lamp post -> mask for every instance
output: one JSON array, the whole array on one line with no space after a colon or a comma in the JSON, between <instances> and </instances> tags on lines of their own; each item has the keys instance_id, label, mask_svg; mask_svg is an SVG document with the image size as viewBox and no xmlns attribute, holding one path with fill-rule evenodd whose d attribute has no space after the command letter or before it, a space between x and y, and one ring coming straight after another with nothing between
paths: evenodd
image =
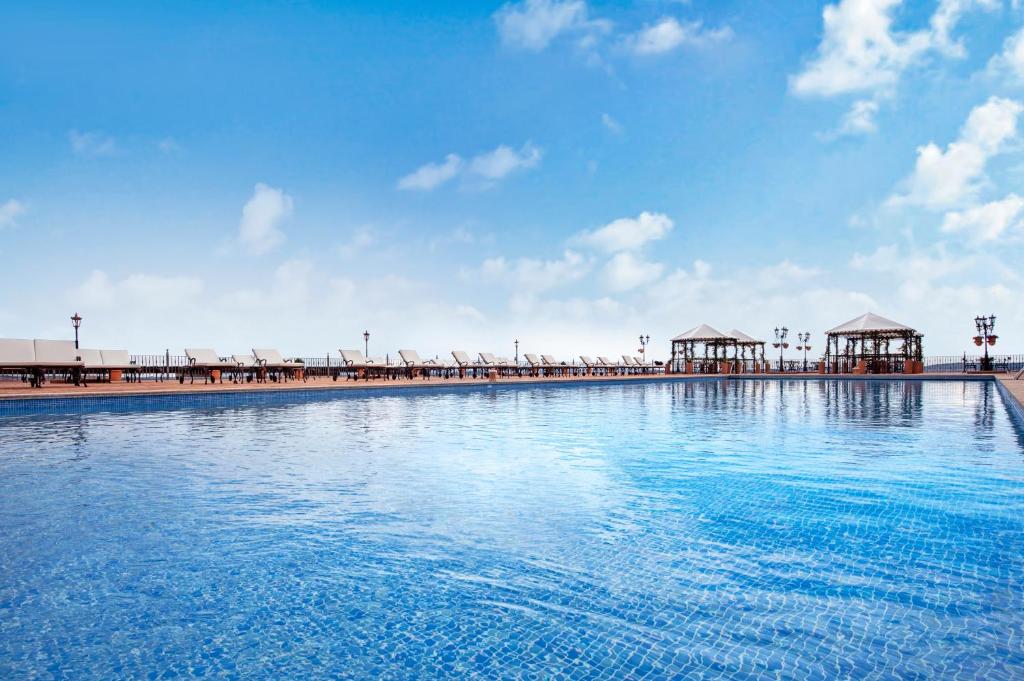
<instances>
[{"instance_id":1,"label":"lamp post","mask_svg":"<svg viewBox=\"0 0 1024 681\"><path fill-rule=\"evenodd\" d=\"M778 327L774 328L775 336L775 340L772 347L780 349L779 370L780 372L784 371L783 360L783 351L789 347L789 343L786 340L789 329L784 326L780 328Z\"/></svg>"},{"instance_id":2,"label":"lamp post","mask_svg":"<svg viewBox=\"0 0 1024 681\"><path fill-rule=\"evenodd\" d=\"M973 339L976 345L984 347L984 354L981 366L982 371L992 371L992 361L989 355L988 346L994 346L998 337L995 334L995 326L996 318L993 314L988 317L982 316L975 317L975 321L977 334Z\"/></svg>"},{"instance_id":3,"label":"lamp post","mask_svg":"<svg viewBox=\"0 0 1024 681\"><path fill-rule=\"evenodd\" d=\"M79 347L79 329L81 325L82 319L77 312L70 318L74 329L75 337L75 348L78 349Z\"/></svg>"},{"instance_id":4,"label":"lamp post","mask_svg":"<svg viewBox=\"0 0 1024 681\"><path fill-rule=\"evenodd\" d=\"M364 355L367 359L369 358L368 347L368 341L371 333L367 330L363 332L364 344Z\"/></svg>"},{"instance_id":5,"label":"lamp post","mask_svg":"<svg viewBox=\"0 0 1024 681\"><path fill-rule=\"evenodd\" d=\"M649 334L645 336L644 334L640 334L639 338L640 346L640 350L644 364L646 364L646 345L650 343L650 338Z\"/></svg>"},{"instance_id":6,"label":"lamp post","mask_svg":"<svg viewBox=\"0 0 1024 681\"><path fill-rule=\"evenodd\" d=\"M518 367L519 359L518 349L519 345L519 340L515 339L514 343L515 349L515 363Z\"/></svg>"},{"instance_id":7,"label":"lamp post","mask_svg":"<svg viewBox=\"0 0 1024 681\"><path fill-rule=\"evenodd\" d=\"M803 365L803 371L807 372L807 352L812 348L809 344L810 336L810 332L798 333L798 340L800 344L795 348L799 351L802 350L804 354Z\"/></svg>"}]
</instances>

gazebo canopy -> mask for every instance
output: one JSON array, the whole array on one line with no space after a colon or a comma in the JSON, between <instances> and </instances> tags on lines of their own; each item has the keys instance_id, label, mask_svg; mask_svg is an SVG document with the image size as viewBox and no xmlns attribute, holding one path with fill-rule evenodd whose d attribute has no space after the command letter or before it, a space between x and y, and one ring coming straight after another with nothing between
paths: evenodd
<instances>
[{"instance_id":1,"label":"gazebo canopy","mask_svg":"<svg viewBox=\"0 0 1024 681\"><path fill-rule=\"evenodd\" d=\"M707 324L702 324L673 338L672 341L689 341L698 342L733 341L738 340L734 337L720 332Z\"/></svg>"},{"instance_id":2,"label":"gazebo canopy","mask_svg":"<svg viewBox=\"0 0 1024 681\"><path fill-rule=\"evenodd\" d=\"M728 332L728 335L736 339L737 342L741 344L761 344L765 342L758 340L736 329L733 329Z\"/></svg>"},{"instance_id":3,"label":"gazebo canopy","mask_svg":"<svg viewBox=\"0 0 1024 681\"><path fill-rule=\"evenodd\" d=\"M915 333L914 329L910 327L869 312L827 331L827 335L835 335L850 336L884 334L889 333L902 335L908 333Z\"/></svg>"}]
</instances>

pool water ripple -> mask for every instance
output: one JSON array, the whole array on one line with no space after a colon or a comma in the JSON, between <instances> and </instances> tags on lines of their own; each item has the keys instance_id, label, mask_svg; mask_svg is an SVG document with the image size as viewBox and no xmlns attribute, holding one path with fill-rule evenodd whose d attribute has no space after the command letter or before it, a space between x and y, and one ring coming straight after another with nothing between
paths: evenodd
<instances>
[{"instance_id":1,"label":"pool water ripple","mask_svg":"<svg viewBox=\"0 0 1024 681\"><path fill-rule=\"evenodd\" d=\"M80 678L202 676L274 678L774 678L1021 678L1024 673L1024 441L991 384L951 382L749 381L455 391L365 397L356 395L288 404L0 419L0 676Z\"/></svg>"}]
</instances>

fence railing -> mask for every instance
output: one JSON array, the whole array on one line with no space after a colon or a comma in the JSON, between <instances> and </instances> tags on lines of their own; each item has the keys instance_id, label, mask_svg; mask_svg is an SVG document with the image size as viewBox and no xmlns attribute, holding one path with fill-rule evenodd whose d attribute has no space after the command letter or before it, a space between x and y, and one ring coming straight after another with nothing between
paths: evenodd
<instances>
[{"instance_id":1,"label":"fence railing","mask_svg":"<svg viewBox=\"0 0 1024 681\"><path fill-rule=\"evenodd\" d=\"M933 356L924 358L925 373L960 372L976 372L983 369L983 355L960 355L958 356ZM989 356L993 371L999 372L1015 372L1024 368L1024 355L1020 354L1012 355L997 355L993 354Z\"/></svg>"},{"instance_id":2,"label":"fence railing","mask_svg":"<svg viewBox=\"0 0 1024 681\"><path fill-rule=\"evenodd\" d=\"M188 364L187 356L166 353L131 355L131 362L138 367L141 378L151 380L167 380L177 377ZM977 372L982 370L982 355L927 356L923 360L925 373L948 373ZM735 368L744 373L762 372L765 367L773 373L816 373L819 367L819 360L808 358L806 365L803 359L784 359L780 365L779 359L763 361L739 360L740 367ZM304 364L304 371L307 377L331 377L345 366L340 357L326 355L296 358ZM997 372L1010 372L1015 373L1024 369L1024 354L990 355L992 369ZM713 361L695 360L692 364L692 372L699 374L715 374L719 372L718 363ZM24 376L19 372L12 370L0 373L0 381L22 380ZM673 373L683 373L685 362L681 361L667 368ZM388 366L400 366L397 358L389 357ZM574 361L569 367L578 365Z\"/></svg>"}]
</instances>

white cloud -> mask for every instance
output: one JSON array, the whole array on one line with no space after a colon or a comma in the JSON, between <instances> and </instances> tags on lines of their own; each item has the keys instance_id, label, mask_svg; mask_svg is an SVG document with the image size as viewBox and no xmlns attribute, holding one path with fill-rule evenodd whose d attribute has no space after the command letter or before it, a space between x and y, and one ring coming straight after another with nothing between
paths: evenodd
<instances>
[{"instance_id":1,"label":"white cloud","mask_svg":"<svg viewBox=\"0 0 1024 681\"><path fill-rule=\"evenodd\" d=\"M103 270L93 270L86 279L73 290L73 299L85 306L101 308L114 308L120 306L152 306L154 301L159 301L161 307L178 307L195 299L203 291L203 283L200 279L186 276L165 276L137 273L115 281Z\"/></svg>"},{"instance_id":2,"label":"white cloud","mask_svg":"<svg viewBox=\"0 0 1024 681\"><path fill-rule=\"evenodd\" d=\"M486 323L488 318L478 309L470 305L457 304L454 308L454 314L459 317L482 323Z\"/></svg>"},{"instance_id":3,"label":"white cloud","mask_svg":"<svg viewBox=\"0 0 1024 681\"><path fill-rule=\"evenodd\" d=\"M635 34L626 38L625 44L634 53L640 55L653 55L667 53L683 45L703 46L728 40L732 37L732 30L728 27L707 30L700 21L682 23L673 17L664 17L655 24L646 26Z\"/></svg>"},{"instance_id":4,"label":"white cloud","mask_svg":"<svg viewBox=\"0 0 1024 681\"><path fill-rule=\"evenodd\" d=\"M604 33L610 30L610 22L603 20L592 20L588 18L588 9L585 0L526 0L520 3L510 3L501 7L493 16L502 43L511 47L533 51L542 51L558 36L569 33L585 33L584 40L588 39L592 42L595 34Z\"/></svg>"},{"instance_id":5,"label":"white cloud","mask_svg":"<svg viewBox=\"0 0 1024 681\"><path fill-rule=\"evenodd\" d=\"M603 113L601 117L602 125L611 132L615 134L620 134L623 132L623 128L619 122L607 113Z\"/></svg>"},{"instance_id":6,"label":"white cloud","mask_svg":"<svg viewBox=\"0 0 1024 681\"><path fill-rule=\"evenodd\" d=\"M464 166L462 158L456 154L448 154L443 163L428 163L400 179L397 184L398 188L404 190L416 190L429 191L447 182L457 176Z\"/></svg>"},{"instance_id":7,"label":"white cloud","mask_svg":"<svg viewBox=\"0 0 1024 681\"><path fill-rule=\"evenodd\" d=\"M117 151L117 146L114 138L99 132L80 132L76 130L70 130L68 137L73 151L76 155L97 157L114 155Z\"/></svg>"},{"instance_id":8,"label":"white cloud","mask_svg":"<svg viewBox=\"0 0 1024 681\"><path fill-rule=\"evenodd\" d=\"M8 227L14 225L17 218L25 213L27 209L24 203L14 199L10 199L0 205L0 228Z\"/></svg>"},{"instance_id":9,"label":"white cloud","mask_svg":"<svg viewBox=\"0 0 1024 681\"><path fill-rule=\"evenodd\" d=\"M894 86L903 71L931 46L930 34L922 31L904 34L892 31L892 10L901 4L901 0L842 0L838 4L828 5L823 10L824 34L815 57L802 72L790 79L790 86L797 95L831 96L859 92L872 92Z\"/></svg>"},{"instance_id":10,"label":"white cloud","mask_svg":"<svg viewBox=\"0 0 1024 681\"><path fill-rule=\"evenodd\" d=\"M942 225L942 232L965 232L974 239L980 241L991 241L997 239L1013 227L1021 226L1019 218L1024 207L1024 199L1012 192L1002 200L994 201L959 212L950 212L945 215Z\"/></svg>"},{"instance_id":11,"label":"white cloud","mask_svg":"<svg viewBox=\"0 0 1024 681\"><path fill-rule=\"evenodd\" d=\"M643 211L635 218L620 218L594 231L585 231L572 238L574 242L610 253L639 250L649 243L663 238L673 229L674 223L666 214Z\"/></svg>"},{"instance_id":12,"label":"white cloud","mask_svg":"<svg viewBox=\"0 0 1024 681\"><path fill-rule=\"evenodd\" d=\"M284 242L285 236L280 229L280 225L293 213L293 199L282 190L260 183L255 185L253 194L243 208L239 231L239 242L252 254L262 254L274 249Z\"/></svg>"},{"instance_id":13,"label":"white cloud","mask_svg":"<svg viewBox=\"0 0 1024 681\"><path fill-rule=\"evenodd\" d=\"M973 259L966 257L956 257L949 255L941 245L934 248L935 255L919 251L904 252L896 245L878 247L873 253L866 255L855 253L851 258L850 267L855 270L865 270L890 275L909 281L929 282L965 270L973 264Z\"/></svg>"},{"instance_id":14,"label":"white cloud","mask_svg":"<svg viewBox=\"0 0 1024 681\"><path fill-rule=\"evenodd\" d=\"M1001 6L1001 0L941 0L938 7L932 16L930 22L933 44L936 49L950 56L961 58L966 56L966 51L961 42L952 38L951 33L963 15L972 9L995 10Z\"/></svg>"},{"instance_id":15,"label":"white cloud","mask_svg":"<svg viewBox=\"0 0 1024 681\"><path fill-rule=\"evenodd\" d=\"M306 259L291 259L283 263L276 268L274 274L274 286L272 292L275 303L296 305L307 302L310 298L311 280L314 270L312 262Z\"/></svg>"},{"instance_id":16,"label":"white cloud","mask_svg":"<svg viewBox=\"0 0 1024 681\"><path fill-rule=\"evenodd\" d=\"M363 253L377 242L377 235L374 229L370 225L365 225L355 229L344 243L338 246L337 250L338 254L344 257L352 257Z\"/></svg>"},{"instance_id":17,"label":"white cloud","mask_svg":"<svg viewBox=\"0 0 1024 681\"><path fill-rule=\"evenodd\" d=\"M988 64L988 72L993 75L1005 73L1017 80L1024 80L1024 28L1005 39L1001 53L991 58Z\"/></svg>"},{"instance_id":18,"label":"white cloud","mask_svg":"<svg viewBox=\"0 0 1024 681\"><path fill-rule=\"evenodd\" d=\"M443 163L429 163L397 181L398 189L429 191L461 175L466 180L487 187L515 172L536 167L543 157L543 150L531 142L527 142L518 150L502 144L490 151L479 154L466 162L458 155L453 153L448 155Z\"/></svg>"},{"instance_id":19,"label":"white cloud","mask_svg":"<svg viewBox=\"0 0 1024 681\"><path fill-rule=\"evenodd\" d=\"M518 151L502 144L492 151L481 154L475 157L470 161L467 172L485 180L492 181L501 179L517 170L533 168L539 163L543 155L543 151L538 147L528 142Z\"/></svg>"},{"instance_id":20,"label":"white cloud","mask_svg":"<svg viewBox=\"0 0 1024 681\"><path fill-rule=\"evenodd\" d=\"M840 131L846 134L872 132L874 111L866 109L866 102L892 96L905 70L922 62L930 53L958 59L967 55L963 45L951 35L963 15L972 9L998 9L1001 0L942 0L930 18L928 26L913 31L898 31L893 29L894 13L903 6L902 0L842 0L823 9L824 34L813 58L808 61L802 71L789 78L790 91L799 96L831 97L854 94L870 94L871 98L862 100L847 114Z\"/></svg>"},{"instance_id":21,"label":"white cloud","mask_svg":"<svg viewBox=\"0 0 1024 681\"><path fill-rule=\"evenodd\" d=\"M1024 108L1018 101L992 96L985 104L975 107L971 112L957 140L949 144L944 151L933 142L919 148L914 171L905 181L906 192L889 198L889 205L917 205L932 208L941 208L956 205L971 198L977 193L988 159L1004 150L1006 143L1017 135L1017 120Z\"/></svg>"},{"instance_id":22,"label":"white cloud","mask_svg":"<svg viewBox=\"0 0 1024 681\"><path fill-rule=\"evenodd\" d=\"M754 279L757 283L758 288L765 289L780 288L797 284L804 284L822 274L820 269L812 267L805 267L792 262L787 259L777 264L760 268L755 274Z\"/></svg>"},{"instance_id":23,"label":"white cloud","mask_svg":"<svg viewBox=\"0 0 1024 681\"><path fill-rule=\"evenodd\" d=\"M664 264L648 261L632 252L624 251L616 254L606 263L603 273L604 284L613 292L619 292L628 291L656 281L661 277L664 270Z\"/></svg>"},{"instance_id":24,"label":"white cloud","mask_svg":"<svg viewBox=\"0 0 1024 681\"><path fill-rule=\"evenodd\" d=\"M856 135L873 133L878 129L875 120L879 107L878 102L871 100L856 100L841 121L839 132L842 135Z\"/></svg>"},{"instance_id":25,"label":"white cloud","mask_svg":"<svg viewBox=\"0 0 1024 681\"><path fill-rule=\"evenodd\" d=\"M591 262L580 254L567 249L560 260L545 260L530 258L521 258L511 261L502 256L488 259L484 261L478 272L479 276L485 280L504 283L515 289L529 293L540 292L580 280L591 270ZM472 276L473 272L466 275Z\"/></svg>"}]
</instances>

